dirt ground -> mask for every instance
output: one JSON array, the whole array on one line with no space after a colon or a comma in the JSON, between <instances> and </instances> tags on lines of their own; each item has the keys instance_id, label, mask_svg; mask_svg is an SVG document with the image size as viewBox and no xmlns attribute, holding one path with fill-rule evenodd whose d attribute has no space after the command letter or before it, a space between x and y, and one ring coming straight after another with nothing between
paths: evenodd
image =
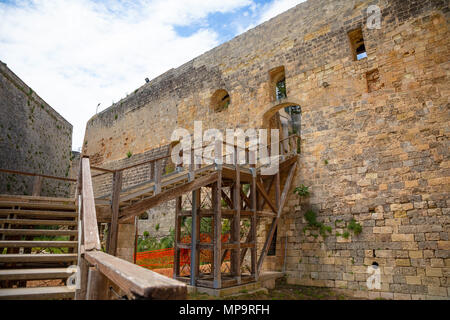
<instances>
[{"instance_id":1,"label":"dirt ground","mask_svg":"<svg viewBox=\"0 0 450 320\"><path fill-rule=\"evenodd\" d=\"M329 288L309 287L287 284L283 278L276 282L276 288L272 290L268 290L268 293L262 292L251 293L247 294L245 291L241 291L238 295L234 296L220 298L200 293L188 295L188 299L193 300L362 300L352 297L346 296Z\"/></svg>"}]
</instances>

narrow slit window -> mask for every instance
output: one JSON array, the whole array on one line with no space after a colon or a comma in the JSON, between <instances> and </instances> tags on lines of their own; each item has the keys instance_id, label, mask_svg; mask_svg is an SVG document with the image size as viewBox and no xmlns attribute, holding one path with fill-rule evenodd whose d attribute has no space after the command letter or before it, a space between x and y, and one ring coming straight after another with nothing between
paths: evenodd
<instances>
[{"instance_id":1,"label":"narrow slit window","mask_svg":"<svg viewBox=\"0 0 450 320\"><path fill-rule=\"evenodd\" d=\"M349 38L353 55L353 60L358 61L368 57L365 44L364 39L362 32L362 29L357 29L348 33Z\"/></svg>"},{"instance_id":2,"label":"narrow slit window","mask_svg":"<svg viewBox=\"0 0 450 320\"><path fill-rule=\"evenodd\" d=\"M275 256L276 254L276 248L277 232L277 228L276 228L271 242L270 246L268 250L267 256Z\"/></svg>"}]
</instances>

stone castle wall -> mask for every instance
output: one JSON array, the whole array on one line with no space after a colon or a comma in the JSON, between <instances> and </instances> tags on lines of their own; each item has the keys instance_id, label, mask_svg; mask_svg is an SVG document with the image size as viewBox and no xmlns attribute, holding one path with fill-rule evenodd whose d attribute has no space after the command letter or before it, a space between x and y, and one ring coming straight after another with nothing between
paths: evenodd
<instances>
[{"instance_id":1,"label":"stone castle wall","mask_svg":"<svg viewBox=\"0 0 450 320\"><path fill-rule=\"evenodd\" d=\"M11 71L5 64L0 61L0 168L5 169L62 177L70 177L71 164L72 126L43 100L28 86ZM33 184L33 177L12 174L0 173L0 193L31 195ZM41 194L47 196L68 196L70 192L70 184L60 181L44 179Z\"/></svg>"},{"instance_id":2,"label":"stone castle wall","mask_svg":"<svg viewBox=\"0 0 450 320\"><path fill-rule=\"evenodd\" d=\"M299 104L302 108L301 153L294 185L304 184L310 187L311 195L302 200L291 193L278 229L277 256L268 258L265 267L273 270L281 268L281 239L287 237L286 268L289 283L338 288L360 296L402 299L448 298L450 266L449 215L449 78L448 2L444 1L342 1L320 0L305 2L176 69L172 69L139 89L133 94L91 119L87 125L84 153L92 155L100 165L122 158L129 151L138 154L170 142L170 135L176 126L192 129L194 120L203 120L204 128L262 127L266 125L267 116L286 106ZM332 228L331 234L325 239L303 231L306 224L304 214L309 208L317 212L319 221ZM274 102L269 71L284 65L288 98ZM348 33L358 28L362 29L368 58L355 62ZM232 98L228 108L216 113L210 104L212 94L219 89L226 89ZM368 4L377 4L382 10L381 29L367 29L367 11ZM375 262L379 264L381 272L381 290L369 290L365 282L370 275L366 270ZM352 218L362 225L362 234L343 237ZM259 234L259 249L265 236L264 223Z\"/></svg>"}]
</instances>

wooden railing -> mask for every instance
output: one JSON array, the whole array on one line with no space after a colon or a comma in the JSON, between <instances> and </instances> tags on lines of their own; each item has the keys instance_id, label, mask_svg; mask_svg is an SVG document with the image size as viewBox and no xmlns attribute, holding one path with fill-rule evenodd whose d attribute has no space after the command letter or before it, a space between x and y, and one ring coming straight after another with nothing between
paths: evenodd
<instances>
[{"instance_id":1,"label":"wooden railing","mask_svg":"<svg viewBox=\"0 0 450 320\"><path fill-rule=\"evenodd\" d=\"M117 287L130 299L186 299L187 289L186 285L178 281L166 277L109 254L102 252L100 242L96 214L89 159L83 156L80 166L76 199L79 201L79 257L78 261L79 269L79 286L76 292L76 300L87 300L110 299L113 292L113 284Z\"/></svg>"},{"instance_id":2,"label":"wooden railing","mask_svg":"<svg viewBox=\"0 0 450 320\"><path fill-rule=\"evenodd\" d=\"M1 174L2 173L13 174L18 175L31 176L35 177L34 179L32 192L32 196L40 196L42 188L43 180L46 179L56 180L63 181L70 183L76 183L77 181L76 179L72 179L70 178L47 175L33 173L21 171L4 169L0 169Z\"/></svg>"},{"instance_id":3,"label":"wooden railing","mask_svg":"<svg viewBox=\"0 0 450 320\"><path fill-rule=\"evenodd\" d=\"M115 185L112 189L120 188L119 187L117 182L122 182L123 173L128 170L138 167L150 164L151 168L153 172L152 176L155 183L155 194L161 193L161 181L164 174L163 170L164 170L163 162L169 160L172 156L169 151L169 155L161 156L138 163L117 169L107 169L99 167L91 166L91 170L103 172L92 176L94 178L109 174L113 174L113 181L116 181ZM279 154L281 158L300 153L300 136L295 134L279 141ZM250 147L242 147L222 141L222 147L230 147L234 148L234 152L230 153L224 153L222 149L222 158L236 154L240 150L245 152L246 163L248 164L253 155ZM191 148L190 153L190 163L187 167L182 163L177 165L176 170L180 171L187 170L192 174L199 167L194 163L195 157L195 151L202 149L202 150L209 146L209 144L195 148ZM263 157L259 157L254 160L255 164L253 167L258 168L258 162ZM272 145L268 145L267 148L269 157L272 153L271 149ZM212 161L217 160L203 156L203 158ZM182 151L181 149L180 157L182 157ZM116 177L119 173L121 177Z\"/></svg>"}]
</instances>

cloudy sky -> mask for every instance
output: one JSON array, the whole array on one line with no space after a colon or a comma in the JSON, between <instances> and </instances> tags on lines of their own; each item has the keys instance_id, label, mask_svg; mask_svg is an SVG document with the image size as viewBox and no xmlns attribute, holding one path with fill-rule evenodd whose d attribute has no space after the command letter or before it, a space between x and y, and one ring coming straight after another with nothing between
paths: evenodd
<instances>
[{"instance_id":1,"label":"cloudy sky","mask_svg":"<svg viewBox=\"0 0 450 320\"><path fill-rule=\"evenodd\" d=\"M74 126L73 139L73 149L77 151L82 144L86 122L95 114L98 103L100 112L145 83L145 77L152 79L171 68L175 68L214 47L298 4L304 0L98 0L0 0L0 59L48 103Z\"/></svg>"}]
</instances>

